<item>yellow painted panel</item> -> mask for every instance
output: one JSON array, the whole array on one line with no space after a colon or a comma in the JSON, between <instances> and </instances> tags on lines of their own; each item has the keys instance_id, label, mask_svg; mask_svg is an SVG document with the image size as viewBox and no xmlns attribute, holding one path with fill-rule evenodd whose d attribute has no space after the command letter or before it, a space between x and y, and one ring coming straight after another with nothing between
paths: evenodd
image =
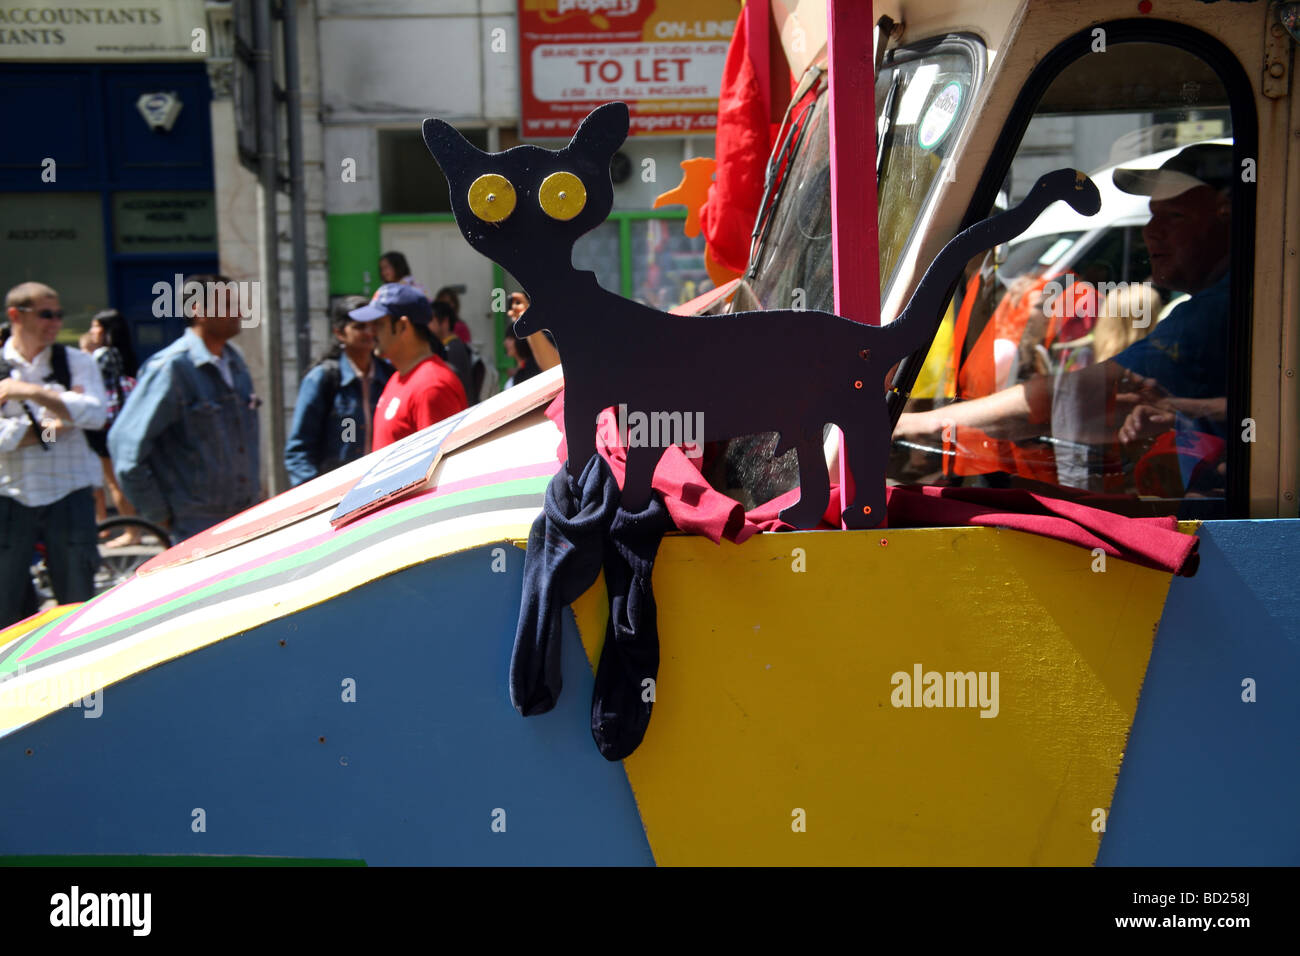
<instances>
[{"instance_id":1,"label":"yellow painted panel","mask_svg":"<svg viewBox=\"0 0 1300 956\"><path fill-rule=\"evenodd\" d=\"M655 859L661 864L1091 864L1100 844L1093 809L1108 808L1171 576L1112 559L1099 574L1088 551L1030 535L984 527L760 535L740 547L682 535L664 539L653 581L659 613L661 663L654 714L645 742L625 763ZM992 672L998 674L997 717L980 717L981 707L895 707L892 674L911 674L918 663L926 672L984 672L990 699ZM607 614L602 582L573 606L588 657L597 660ZM806 571L795 571L794 548L803 548ZM803 810L807 831L794 832L795 810Z\"/></svg>"}]
</instances>

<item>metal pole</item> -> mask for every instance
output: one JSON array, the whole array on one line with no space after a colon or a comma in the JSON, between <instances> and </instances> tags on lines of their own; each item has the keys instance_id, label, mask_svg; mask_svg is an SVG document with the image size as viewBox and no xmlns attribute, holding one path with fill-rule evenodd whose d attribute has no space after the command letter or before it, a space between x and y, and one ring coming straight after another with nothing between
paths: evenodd
<instances>
[{"instance_id":1,"label":"metal pole","mask_svg":"<svg viewBox=\"0 0 1300 956\"><path fill-rule=\"evenodd\" d=\"M287 109L293 275L294 324L296 335L297 378L301 381L311 363L311 334L308 290L305 191L304 181L298 36L297 0L282 0L285 67L285 92Z\"/></svg>"},{"instance_id":2,"label":"metal pole","mask_svg":"<svg viewBox=\"0 0 1300 956\"><path fill-rule=\"evenodd\" d=\"M277 214L277 146L275 134L276 103L274 97L271 12L269 2L253 2L253 58L258 114L259 212L261 231L260 266L263 296L260 335L268 382L267 413L270 459L266 464L267 482L270 494L277 494L286 487L281 454L285 439L279 304L279 268Z\"/></svg>"}]
</instances>

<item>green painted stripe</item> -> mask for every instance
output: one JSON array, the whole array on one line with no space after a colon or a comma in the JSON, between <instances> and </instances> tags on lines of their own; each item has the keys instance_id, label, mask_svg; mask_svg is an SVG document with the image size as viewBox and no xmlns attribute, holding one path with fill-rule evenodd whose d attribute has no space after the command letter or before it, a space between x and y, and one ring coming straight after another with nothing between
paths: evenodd
<instances>
[{"instance_id":1,"label":"green painted stripe","mask_svg":"<svg viewBox=\"0 0 1300 956\"><path fill-rule=\"evenodd\" d=\"M332 867L363 867L367 865L364 860L321 858L292 858L249 856L147 855L33 855L29 856L0 856L0 867L257 867L321 866Z\"/></svg>"},{"instance_id":2,"label":"green painted stripe","mask_svg":"<svg viewBox=\"0 0 1300 956\"><path fill-rule=\"evenodd\" d=\"M52 629L61 623L70 614L80 609L82 605L74 607L30 632L8 650L0 661L0 675L11 672L5 666L7 662L22 654L29 647L38 641ZM90 600L98 600L98 597ZM92 603L89 600L86 604Z\"/></svg>"},{"instance_id":3,"label":"green painted stripe","mask_svg":"<svg viewBox=\"0 0 1300 956\"><path fill-rule=\"evenodd\" d=\"M631 221L644 220L685 220L688 214L684 211L678 210L671 211L649 210L628 210L617 212L611 212L608 218L612 220L627 220Z\"/></svg>"},{"instance_id":4,"label":"green painted stripe","mask_svg":"<svg viewBox=\"0 0 1300 956\"><path fill-rule=\"evenodd\" d=\"M379 286L378 259L381 254L379 216L377 212L326 215L326 233L329 267L329 290L331 295L369 294ZM365 277L368 272L370 279L367 284Z\"/></svg>"},{"instance_id":5,"label":"green painted stripe","mask_svg":"<svg viewBox=\"0 0 1300 956\"><path fill-rule=\"evenodd\" d=\"M446 223L455 221L454 215L448 211L447 213L403 214L379 214L379 224L396 223Z\"/></svg>"},{"instance_id":6,"label":"green painted stripe","mask_svg":"<svg viewBox=\"0 0 1300 956\"><path fill-rule=\"evenodd\" d=\"M432 498L420 504L398 509L366 525L346 527L334 537L315 546L187 593L167 603L109 626L90 631L81 636L50 648L13 666L18 648L0 663L0 674L37 664L54 655L62 655L91 642L100 642L125 630L136 628L200 602L208 602L226 592L276 576L328 556L341 550L367 546L372 538L385 535L396 526L466 504L490 502L498 499L527 494L543 495L551 477L537 476L492 484Z\"/></svg>"},{"instance_id":7,"label":"green painted stripe","mask_svg":"<svg viewBox=\"0 0 1300 956\"><path fill-rule=\"evenodd\" d=\"M631 219L627 217L622 217L618 220L620 251L620 271L621 293L623 297L630 299L634 292L634 272L632 246Z\"/></svg>"}]
</instances>

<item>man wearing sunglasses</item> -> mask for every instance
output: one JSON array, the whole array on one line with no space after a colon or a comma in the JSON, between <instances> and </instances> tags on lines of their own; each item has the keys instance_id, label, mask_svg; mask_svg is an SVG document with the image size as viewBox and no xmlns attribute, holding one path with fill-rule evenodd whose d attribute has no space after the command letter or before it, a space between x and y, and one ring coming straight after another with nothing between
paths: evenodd
<instances>
[{"instance_id":1,"label":"man wearing sunglasses","mask_svg":"<svg viewBox=\"0 0 1300 956\"><path fill-rule=\"evenodd\" d=\"M5 309L11 332L0 353L0 530L0 628L22 619L30 587L29 569L37 541L43 541L55 596L61 604L83 601L93 596L94 574L99 561L92 489L102 482L101 466L81 432L104 427L107 402L99 369L89 354L55 343L64 317L56 291L42 283L28 282L12 288L6 296Z\"/></svg>"}]
</instances>

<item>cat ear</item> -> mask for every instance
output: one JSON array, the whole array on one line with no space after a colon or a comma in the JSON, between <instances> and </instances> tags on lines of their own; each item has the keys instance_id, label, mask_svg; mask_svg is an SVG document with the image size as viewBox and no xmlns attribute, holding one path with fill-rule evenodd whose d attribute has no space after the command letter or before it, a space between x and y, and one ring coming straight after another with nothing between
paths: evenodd
<instances>
[{"instance_id":1,"label":"cat ear","mask_svg":"<svg viewBox=\"0 0 1300 956\"><path fill-rule=\"evenodd\" d=\"M427 147L438 164L450 180L450 172L471 169L477 166L487 154L480 150L468 141L454 128L440 119L430 118L425 120L422 126L423 137Z\"/></svg>"},{"instance_id":2,"label":"cat ear","mask_svg":"<svg viewBox=\"0 0 1300 956\"><path fill-rule=\"evenodd\" d=\"M610 159L627 138L629 127L629 110L624 102L611 102L598 107L583 120L566 149L588 154L604 159Z\"/></svg>"}]
</instances>

